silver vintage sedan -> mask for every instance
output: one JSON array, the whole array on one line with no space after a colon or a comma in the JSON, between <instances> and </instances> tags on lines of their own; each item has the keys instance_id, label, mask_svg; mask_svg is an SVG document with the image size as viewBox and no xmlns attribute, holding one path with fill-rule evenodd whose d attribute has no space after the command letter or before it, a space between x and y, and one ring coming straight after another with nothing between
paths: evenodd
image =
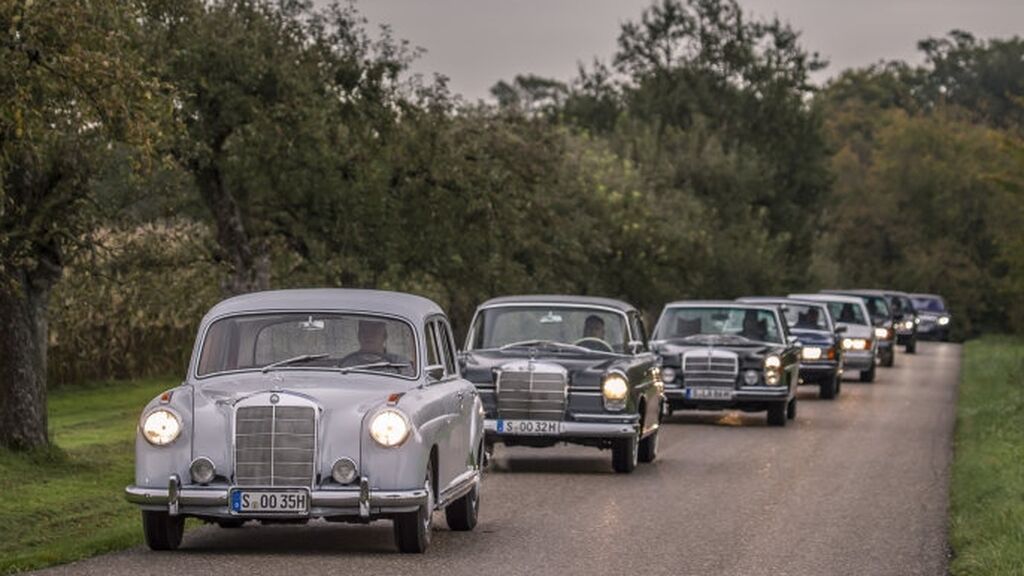
<instances>
[{"instance_id":1,"label":"silver vintage sedan","mask_svg":"<svg viewBox=\"0 0 1024 576\"><path fill-rule=\"evenodd\" d=\"M422 552L429 546L434 511L444 508L450 528L471 531L477 522L484 441L483 408L475 388L460 373L448 319L433 301L407 294L364 290L320 289L264 292L231 298L217 305L202 320L185 382L153 399L141 414L136 445L136 479L126 490L127 499L141 507L145 539L151 549L166 550L180 546L185 517L195 517L233 529L248 521L296 523L312 519L364 523L379 519L392 519L397 547L404 552Z\"/></svg>"}]
</instances>

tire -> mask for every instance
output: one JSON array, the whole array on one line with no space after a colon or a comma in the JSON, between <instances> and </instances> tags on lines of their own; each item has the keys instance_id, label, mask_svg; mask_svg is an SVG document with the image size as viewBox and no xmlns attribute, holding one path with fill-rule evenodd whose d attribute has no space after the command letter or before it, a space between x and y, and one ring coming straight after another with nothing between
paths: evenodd
<instances>
[{"instance_id":1,"label":"tire","mask_svg":"<svg viewBox=\"0 0 1024 576\"><path fill-rule=\"evenodd\" d=\"M160 551L170 551L178 549L182 540L184 528L184 516L171 516L165 511L151 511L143 510L142 519L145 542L151 550Z\"/></svg>"},{"instance_id":2,"label":"tire","mask_svg":"<svg viewBox=\"0 0 1024 576\"><path fill-rule=\"evenodd\" d=\"M638 461L644 463L651 463L657 458L658 436L658 429L656 431L640 441L639 448Z\"/></svg>"},{"instance_id":3,"label":"tire","mask_svg":"<svg viewBox=\"0 0 1024 576\"><path fill-rule=\"evenodd\" d=\"M881 357L881 366L886 367L893 367L895 358L895 349L891 349L887 354Z\"/></svg>"},{"instance_id":4,"label":"tire","mask_svg":"<svg viewBox=\"0 0 1024 576\"><path fill-rule=\"evenodd\" d=\"M786 414L786 418L789 420L794 420L797 415L797 399L795 396L787 403Z\"/></svg>"},{"instance_id":5,"label":"tire","mask_svg":"<svg viewBox=\"0 0 1024 576\"><path fill-rule=\"evenodd\" d=\"M905 352L909 354L916 354L916 349L917 339L918 338L914 337L908 341L905 347Z\"/></svg>"},{"instance_id":6,"label":"tire","mask_svg":"<svg viewBox=\"0 0 1024 576\"><path fill-rule=\"evenodd\" d=\"M767 420L768 426L775 427L785 427L787 422L788 402L783 401L781 402L776 402L769 406L767 413Z\"/></svg>"},{"instance_id":7,"label":"tire","mask_svg":"<svg viewBox=\"0 0 1024 576\"><path fill-rule=\"evenodd\" d=\"M861 370L859 378L861 382L870 383L875 382L876 368L874 365L868 370L862 371Z\"/></svg>"},{"instance_id":8,"label":"tire","mask_svg":"<svg viewBox=\"0 0 1024 576\"><path fill-rule=\"evenodd\" d=\"M234 529L241 528L244 524L246 520L240 519L222 519L215 522L220 528L227 529Z\"/></svg>"},{"instance_id":9,"label":"tire","mask_svg":"<svg viewBox=\"0 0 1024 576\"><path fill-rule=\"evenodd\" d=\"M434 504L435 498L433 486L433 470L431 465L427 471L424 486L428 495L427 501L418 511L400 514L395 516L393 523L396 545L401 553L424 553L430 544L433 521Z\"/></svg>"},{"instance_id":10,"label":"tire","mask_svg":"<svg viewBox=\"0 0 1024 576\"><path fill-rule=\"evenodd\" d=\"M820 390L820 398L827 400L834 400L838 392L838 376L833 376L833 377L819 384Z\"/></svg>"},{"instance_id":11,"label":"tire","mask_svg":"<svg viewBox=\"0 0 1024 576\"><path fill-rule=\"evenodd\" d=\"M445 508L445 514L447 523L450 529L454 531L472 531L477 524L478 520L480 492L480 485L477 481L471 491L453 502Z\"/></svg>"},{"instance_id":12,"label":"tire","mask_svg":"<svg viewBox=\"0 0 1024 576\"><path fill-rule=\"evenodd\" d=\"M627 438L618 439L614 440L612 451L612 464L615 472L625 474L632 473L637 466L639 453L639 432Z\"/></svg>"}]
</instances>

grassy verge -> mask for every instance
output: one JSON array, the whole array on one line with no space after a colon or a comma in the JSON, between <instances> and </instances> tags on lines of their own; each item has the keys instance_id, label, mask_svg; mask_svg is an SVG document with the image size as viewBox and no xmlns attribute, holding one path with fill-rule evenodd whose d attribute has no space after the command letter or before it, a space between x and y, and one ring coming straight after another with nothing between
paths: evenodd
<instances>
[{"instance_id":1,"label":"grassy verge","mask_svg":"<svg viewBox=\"0 0 1024 576\"><path fill-rule=\"evenodd\" d=\"M48 451L20 455L0 450L0 572L4 574L66 562L141 543L141 524L138 512L123 499L123 489L134 477L134 433L140 411L152 397L178 382L171 379L153 379L59 391L51 395L49 410L51 437L57 447Z\"/></svg>"},{"instance_id":2,"label":"grassy verge","mask_svg":"<svg viewBox=\"0 0 1024 576\"><path fill-rule=\"evenodd\" d=\"M951 570L955 576L1024 574L1024 377L1024 338L987 337L969 342L965 346L958 410L951 492L951 543L955 552Z\"/></svg>"}]
</instances>

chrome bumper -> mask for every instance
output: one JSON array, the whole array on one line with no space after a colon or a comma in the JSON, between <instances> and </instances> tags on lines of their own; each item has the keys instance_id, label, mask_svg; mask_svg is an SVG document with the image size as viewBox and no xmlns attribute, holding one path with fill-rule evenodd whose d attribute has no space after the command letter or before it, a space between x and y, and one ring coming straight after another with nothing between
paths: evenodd
<instances>
[{"instance_id":1,"label":"chrome bumper","mask_svg":"<svg viewBox=\"0 0 1024 576\"><path fill-rule=\"evenodd\" d=\"M379 515L414 511L428 501L428 494L423 488L400 491L388 491L370 490L367 478L363 477L358 485L341 489L315 489L310 491L310 508L307 517L336 516L357 516L367 519ZM147 509L165 509L172 515L182 514L187 515L225 517L235 516L228 506L230 491L235 488L191 486L182 487L178 475L171 475L167 488L129 486L125 488L125 496L127 501ZM479 480L479 472L473 477L466 482ZM258 514L251 517L259 518Z\"/></svg>"},{"instance_id":2,"label":"chrome bumper","mask_svg":"<svg viewBox=\"0 0 1024 576\"><path fill-rule=\"evenodd\" d=\"M668 400L692 404L729 405L729 404L786 400L790 395L789 389L785 386L741 386L731 391L730 398L713 399L688 397L685 388L665 388L664 393Z\"/></svg>"},{"instance_id":3,"label":"chrome bumper","mask_svg":"<svg viewBox=\"0 0 1024 576\"><path fill-rule=\"evenodd\" d=\"M845 369L855 371L869 370L875 364L875 355L874 351L846 351L844 354L844 365Z\"/></svg>"},{"instance_id":4,"label":"chrome bumper","mask_svg":"<svg viewBox=\"0 0 1024 576\"><path fill-rule=\"evenodd\" d=\"M485 435L492 438L496 437L551 438L615 438L630 437L637 434L638 416L618 416L614 418L618 422L600 421L585 422L577 421L565 421L560 423L559 431L537 435L527 435L511 434L498 431L498 419L485 419Z\"/></svg>"}]
</instances>

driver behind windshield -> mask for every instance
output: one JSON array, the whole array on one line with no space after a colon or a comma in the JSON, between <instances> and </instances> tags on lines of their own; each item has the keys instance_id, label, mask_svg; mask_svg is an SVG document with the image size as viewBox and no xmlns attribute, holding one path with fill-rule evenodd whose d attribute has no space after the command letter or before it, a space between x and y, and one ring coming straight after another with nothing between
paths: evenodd
<instances>
[{"instance_id":1,"label":"driver behind windshield","mask_svg":"<svg viewBox=\"0 0 1024 576\"><path fill-rule=\"evenodd\" d=\"M398 355L388 353L386 346L388 335L386 322L371 320L361 320L358 323L357 336L360 348L344 357L339 364L343 367L385 362L395 364L409 364L409 360Z\"/></svg>"},{"instance_id":2,"label":"driver behind windshield","mask_svg":"<svg viewBox=\"0 0 1024 576\"><path fill-rule=\"evenodd\" d=\"M748 339L758 341L765 341L767 338L767 329L764 322L758 320L758 315L756 310L747 310L744 315L743 322L743 327L740 335Z\"/></svg>"},{"instance_id":3,"label":"driver behind windshield","mask_svg":"<svg viewBox=\"0 0 1024 576\"><path fill-rule=\"evenodd\" d=\"M589 349L603 351L611 351L611 348L605 340L606 333L604 320L600 317L592 314L585 319L582 337L576 344Z\"/></svg>"}]
</instances>

